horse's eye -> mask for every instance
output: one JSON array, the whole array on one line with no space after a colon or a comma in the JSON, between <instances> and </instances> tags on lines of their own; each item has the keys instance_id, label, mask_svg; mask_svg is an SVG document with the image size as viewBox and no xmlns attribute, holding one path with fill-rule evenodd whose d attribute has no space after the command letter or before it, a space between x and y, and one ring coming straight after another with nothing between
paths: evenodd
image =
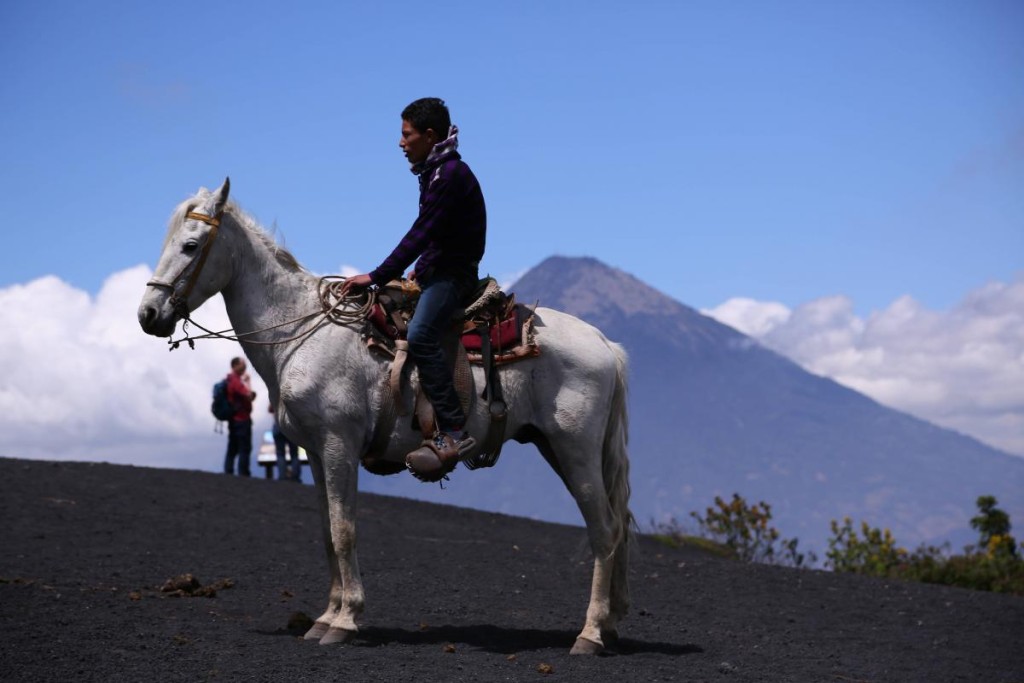
<instances>
[{"instance_id":1,"label":"horse's eye","mask_svg":"<svg viewBox=\"0 0 1024 683\"><path fill-rule=\"evenodd\" d=\"M183 247L183 251L185 254L189 254L195 251L198 247L198 242L190 240L185 243Z\"/></svg>"}]
</instances>

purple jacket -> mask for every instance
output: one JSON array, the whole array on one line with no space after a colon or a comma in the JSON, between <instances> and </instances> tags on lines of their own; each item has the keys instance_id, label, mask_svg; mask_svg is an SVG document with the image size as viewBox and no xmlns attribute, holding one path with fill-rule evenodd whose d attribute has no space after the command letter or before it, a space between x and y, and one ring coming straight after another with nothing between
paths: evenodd
<instances>
[{"instance_id":1,"label":"purple jacket","mask_svg":"<svg viewBox=\"0 0 1024 683\"><path fill-rule=\"evenodd\" d=\"M456 151L437 167L428 169L419 175L420 192L419 215L409 230L389 256L369 274L374 284L380 286L393 279L400 278L417 257L415 271L417 279L422 280L438 274L452 274L476 277L478 265L484 253L486 236L486 212L484 200L479 183L469 167Z\"/></svg>"}]
</instances>

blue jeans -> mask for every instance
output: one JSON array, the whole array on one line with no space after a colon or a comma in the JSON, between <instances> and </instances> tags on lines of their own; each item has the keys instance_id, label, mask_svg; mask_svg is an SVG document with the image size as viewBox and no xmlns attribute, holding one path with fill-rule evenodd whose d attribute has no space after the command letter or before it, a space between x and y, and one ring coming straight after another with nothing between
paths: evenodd
<instances>
[{"instance_id":1,"label":"blue jeans","mask_svg":"<svg viewBox=\"0 0 1024 683\"><path fill-rule=\"evenodd\" d=\"M235 457L238 456L238 471L240 476L250 476L250 463L252 447L252 423L251 419L240 421L230 420L227 447L224 464L224 473L233 474Z\"/></svg>"},{"instance_id":2,"label":"blue jeans","mask_svg":"<svg viewBox=\"0 0 1024 683\"><path fill-rule=\"evenodd\" d=\"M284 480L301 481L301 463L299 459L298 449L297 445L289 440L281 431L275 418L272 430L272 433L275 445L278 471L279 471L278 480ZM289 453L292 471L290 476L287 475L287 471L286 448Z\"/></svg>"},{"instance_id":3,"label":"blue jeans","mask_svg":"<svg viewBox=\"0 0 1024 683\"><path fill-rule=\"evenodd\" d=\"M426 396L434 407L439 429L443 431L452 431L464 428L466 418L454 386L453 373L442 348L442 336L452 325L453 314L461 308L477 282L475 277L440 274L431 277L420 283L422 291L413 316L409 324L407 335L410 355L418 366L420 383Z\"/></svg>"}]
</instances>

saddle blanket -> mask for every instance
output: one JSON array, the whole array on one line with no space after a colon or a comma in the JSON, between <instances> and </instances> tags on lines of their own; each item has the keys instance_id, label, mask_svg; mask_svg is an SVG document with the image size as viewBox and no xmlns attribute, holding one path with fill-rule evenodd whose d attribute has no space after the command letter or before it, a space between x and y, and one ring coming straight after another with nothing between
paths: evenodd
<instances>
[{"instance_id":1,"label":"saddle blanket","mask_svg":"<svg viewBox=\"0 0 1024 683\"><path fill-rule=\"evenodd\" d=\"M514 303L503 310L504 315L499 323L489 325L489 335L495 362L500 364L538 355L539 349L533 334L533 311L522 304ZM408 310L390 313L378 302L371 310L368 318L378 337L378 342L393 350L394 341L405 338ZM466 320L463 326L460 339L463 347L466 349L469 361L473 363L482 363L482 340L477 323L472 320ZM379 348L379 344L375 342L370 345Z\"/></svg>"},{"instance_id":2,"label":"saddle blanket","mask_svg":"<svg viewBox=\"0 0 1024 683\"><path fill-rule=\"evenodd\" d=\"M490 341L495 353L500 355L502 351L520 345L523 340L523 330L524 324L532 315L532 311L518 303L513 306L504 319L497 324L490 327ZM482 338L475 328L471 327L467 332L465 327L461 339L462 345L470 352L480 352L482 348Z\"/></svg>"}]
</instances>

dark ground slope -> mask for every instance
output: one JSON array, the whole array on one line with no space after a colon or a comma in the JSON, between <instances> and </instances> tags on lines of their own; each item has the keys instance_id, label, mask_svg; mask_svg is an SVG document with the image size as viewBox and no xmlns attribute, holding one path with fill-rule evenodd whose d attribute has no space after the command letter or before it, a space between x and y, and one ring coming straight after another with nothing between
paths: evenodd
<instances>
[{"instance_id":1,"label":"dark ground slope","mask_svg":"<svg viewBox=\"0 0 1024 683\"><path fill-rule=\"evenodd\" d=\"M568 651L584 617L591 570L582 529L400 499L364 495L360 502L359 549L368 602L360 638L349 646L325 647L301 639L288 620L295 611L315 617L325 605L328 578L313 487L185 471L0 459L0 681L344 680L349 681L1024 681L1024 599L942 587L888 582L861 577L737 564L641 539L633 568L634 610L624 624L619 655L589 659L569 658ZM230 577L236 583L211 598L166 596L158 590L167 578L187 572L206 584Z\"/></svg>"}]
</instances>

